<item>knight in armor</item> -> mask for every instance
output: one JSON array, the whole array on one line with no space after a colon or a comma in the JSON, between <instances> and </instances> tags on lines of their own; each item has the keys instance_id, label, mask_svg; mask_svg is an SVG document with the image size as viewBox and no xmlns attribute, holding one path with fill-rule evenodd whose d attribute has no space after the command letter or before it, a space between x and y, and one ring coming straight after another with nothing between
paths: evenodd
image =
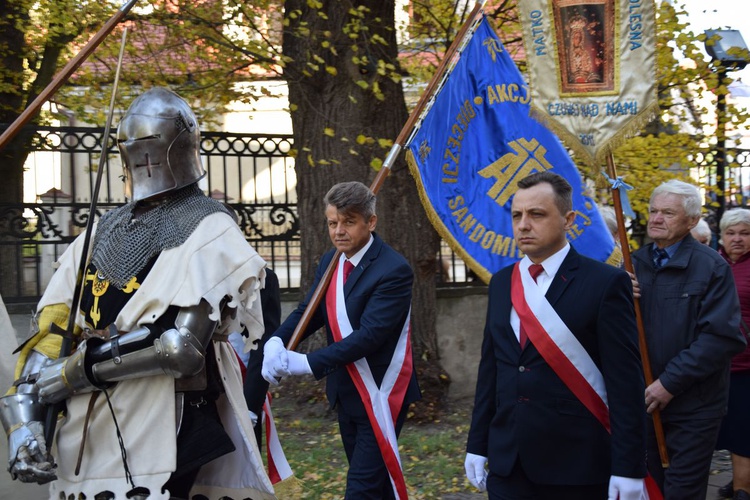
<instances>
[{"instance_id":1,"label":"knight in armor","mask_svg":"<svg viewBox=\"0 0 750 500\"><path fill-rule=\"evenodd\" d=\"M35 318L36 330L21 348L14 385L0 401L0 417L9 439L9 472L22 482L50 483L50 498L126 499L235 498L274 499L273 488L265 472L244 398L239 366L226 335L246 329L252 342L264 333L259 294L265 275L265 262L246 241L226 207L204 195L196 183L205 175L199 156L200 133L196 117L185 101L169 90L155 87L135 99L118 126L118 144L123 162L127 204L104 214L94 229L90 255L83 273L78 273L85 234L78 237L60 258L59 266L39 303ZM78 274L85 281L76 322L72 355L60 357L61 336L67 324ZM58 425L54 447L44 441L46 407L64 401L67 409Z\"/></svg>"}]
</instances>

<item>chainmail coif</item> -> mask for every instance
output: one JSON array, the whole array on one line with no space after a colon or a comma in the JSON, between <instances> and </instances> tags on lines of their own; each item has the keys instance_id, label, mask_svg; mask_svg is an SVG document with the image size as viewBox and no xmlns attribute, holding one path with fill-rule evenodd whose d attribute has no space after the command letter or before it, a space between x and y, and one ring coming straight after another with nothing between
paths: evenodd
<instances>
[{"instance_id":1,"label":"chainmail coif","mask_svg":"<svg viewBox=\"0 0 750 500\"><path fill-rule=\"evenodd\" d=\"M159 204L134 219L133 212L139 202L132 202L104 214L98 225L93 244L92 263L102 277L118 288L123 288L133 276L143 269L150 260L161 251L179 246L184 243L203 219L210 214L221 212L231 215L229 210L221 203L206 196L195 183L173 192Z\"/></svg>"}]
</instances>

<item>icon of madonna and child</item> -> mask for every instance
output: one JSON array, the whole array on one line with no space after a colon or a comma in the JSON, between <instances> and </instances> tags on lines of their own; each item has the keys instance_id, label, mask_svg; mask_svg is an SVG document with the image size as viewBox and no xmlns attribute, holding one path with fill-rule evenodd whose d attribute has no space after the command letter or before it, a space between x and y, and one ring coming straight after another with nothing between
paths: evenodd
<instances>
[{"instance_id":1,"label":"icon of madonna and child","mask_svg":"<svg viewBox=\"0 0 750 500\"><path fill-rule=\"evenodd\" d=\"M580 94L610 92L614 90L614 70L615 66L614 55L614 0L588 0L584 3L579 0L553 0L553 8L555 20L561 90L561 94Z\"/></svg>"}]
</instances>

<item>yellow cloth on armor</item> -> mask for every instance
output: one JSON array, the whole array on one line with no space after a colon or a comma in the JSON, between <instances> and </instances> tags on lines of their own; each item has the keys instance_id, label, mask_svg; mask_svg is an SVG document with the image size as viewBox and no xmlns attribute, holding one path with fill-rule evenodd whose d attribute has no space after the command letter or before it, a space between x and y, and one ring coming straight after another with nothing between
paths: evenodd
<instances>
[{"instance_id":1,"label":"yellow cloth on armor","mask_svg":"<svg viewBox=\"0 0 750 500\"><path fill-rule=\"evenodd\" d=\"M57 359L60 352L62 341L62 337L59 335L50 334L50 329L52 322L63 329L67 328L69 309L65 304L54 304L44 308L38 315L36 319L38 326L38 331L22 345L15 368L14 377L17 380L21 375L23 367L30 352L34 350L51 359ZM14 394L17 388L13 386L8 389L6 395ZM76 327L75 331L80 333L80 328Z\"/></svg>"}]
</instances>

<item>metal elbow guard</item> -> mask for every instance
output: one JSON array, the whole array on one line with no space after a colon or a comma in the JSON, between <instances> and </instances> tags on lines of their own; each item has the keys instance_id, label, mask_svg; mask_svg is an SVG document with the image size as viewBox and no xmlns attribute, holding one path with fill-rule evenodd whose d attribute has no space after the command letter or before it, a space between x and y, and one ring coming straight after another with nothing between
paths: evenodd
<instances>
[{"instance_id":1,"label":"metal elbow guard","mask_svg":"<svg viewBox=\"0 0 750 500\"><path fill-rule=\"evenodd\" d=\"M180 326L179 328L167 330L153 343L156 349L156 356L159 364L165 372L176 378L182 378L196 375L203 368L205 361L205 350L201 341L185 326Z\"/></svg>"}]
</instances>

